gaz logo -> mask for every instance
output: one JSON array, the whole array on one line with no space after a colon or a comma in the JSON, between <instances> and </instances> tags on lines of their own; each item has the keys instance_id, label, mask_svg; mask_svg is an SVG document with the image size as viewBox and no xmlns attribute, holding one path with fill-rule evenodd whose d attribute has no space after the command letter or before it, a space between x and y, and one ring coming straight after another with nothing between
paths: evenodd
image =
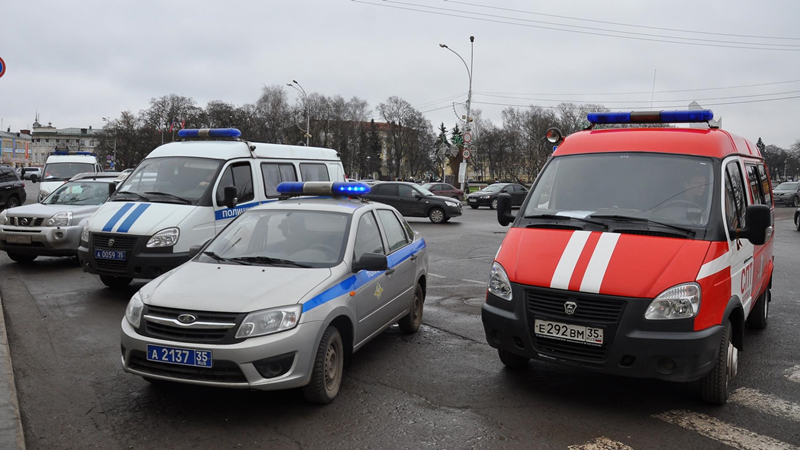
<instances>
[{"instance_id":1,"label":"gaz logo","mask_svg":"<svg viewBox=\"0 0 800 450\"><path fill-rule=\"evenodd\" d=\"M741 293L744 294L750 291L752 286L753 272L753 266L752 262L746 266L742 271L741 275L740 282Z\"/></svg>"}]
</instances>

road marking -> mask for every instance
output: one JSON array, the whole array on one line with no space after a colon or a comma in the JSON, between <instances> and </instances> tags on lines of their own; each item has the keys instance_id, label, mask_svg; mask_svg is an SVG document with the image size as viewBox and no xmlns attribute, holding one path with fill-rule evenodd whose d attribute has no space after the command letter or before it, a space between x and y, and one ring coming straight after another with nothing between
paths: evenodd
<instances>
[{"instance_id":1,"label":"road marking","mask_svg":"<svg viewBox=\"0 0 800 450\"><path fill-rule=\"evenodd\" d=\"M487 283L484 281L473 280L467 279L461 279L461 281L478 284L480 284L482 285Z\"/></svg>"},{"instance_id":2,"label":"road marking","mask_svg":"<svg viewBox=\"0 0 800 450\"><path fill-rule=\"evenodd\" d=\"M797 422L800 422L800 405L795 404L751 388L738 388L731 396L728 400L733 402L767 414Z\"/></svg>"},{"instance_id":3,"label":"road marking","mask_svg":"<svg viewBox=\"0 0 800 450\"><path fill-rule=\"evenodd\" d=\"M446 278L445 276L436 274L429 273L427 274L433 277L440 278Z\"/></svg>"},{"instance_id":4,"label":"road marking","mask_svg":"<svg viewBox=\"0 0 800 450\"><path fill-rule=\"evenodd\" d=\"M605 437L599 437L594 440L581 445L574 445L568 446L568 450L633 450L632 447L626 445L620 442L614 441Z\"/></svg>"},{"instance_id":5,"label":"road marking","mask_svg":"<svg viewBox=\"0 0 800 450\"><path fill-rule=\"evenodd\" d=\"M796 365L787 371L786 377L791 381L798 382L800 383L800 365Z\"/></svg>"},{"instance_id":6,"label":"road marking","mask_svg":"<svg viewBox=\"0 0 800 450\"><path fill-rule=\"evenodd\" d=\"M695 432L739 450L797 450L795 446L729 424L704 414L683 410L675 410L653 415L653 417Z\"/></svg>"}]
</instances>

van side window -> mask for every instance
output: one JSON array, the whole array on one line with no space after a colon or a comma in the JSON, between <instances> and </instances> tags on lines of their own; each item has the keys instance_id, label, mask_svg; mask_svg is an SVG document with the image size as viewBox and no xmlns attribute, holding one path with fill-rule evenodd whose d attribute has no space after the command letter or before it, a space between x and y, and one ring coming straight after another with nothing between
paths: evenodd
<instances>
[{"instance_id":1,"label":"van side window","mask_svg":"<svg viewBox=\"0 0 800 450\"><path fill-rule=\"evenodd\" d=\"M726 169L725 185L726 195L725 210L729 227L736 229L745 227L745 221L744 212L747 204L741 172L738 162L733 161L727 164Z\"/></svg>"},{"instance_id":2,"label":"van side window","mask_svg":"<svg viewBox=\"0 0 800 450\"><path fill-rule=\"evenodd\" d=\"M297 181L296 171L294 165L290 163L262 163L261 166L265 190L267 197L274 197L278 196L277 186L282 182L290 182Z\"/></svg>"},{"instance_id":3,"label":"van side window","mask_svg":"<svg viewBox=\"0 0 800 450\"><path fill-rule=\"evenodd\" d=\"M327 166L324 164L300 163L300 167L302 178L304 182L311 181L330 181Z\"/></svg>"},{"instance_id":4,"label":"van side window","mask_svg":"<svg viewBox=\"0 0 800 450\"><path fill-rule=\"evenodd\" d=\"M748 180L753 197L753 204L764 204L763 195L760 189L760 180L759 182L756 166L752 164L746 164L746 171Z\"/></svg>"},{"instance_id":5,"label":"van side window","mask_svg":"<svg viewBox=\"0 0 800 450\"><path fill-rule=\"evenodd\" d=\"M217 204L221 206L224 202L224 188L228 186L235 186L237 189L237 202L241 204L254 199L254 190L251 166L249 162L230 164L225 170L219 182L216 194Z\"/></svg>"},{"instance_id":6,"label":"van side window","mask_svg":"<svg viewBox=\"0 0 800 450\"><path fill-rule=\"evenodd\" d=\"M760 162L757 167L762 189L761 190L763 194L764 198L764 204L772 205L772 198L771 194L772 190L771 184L766 172L765 165Z\"/></svg>"}]
</instances>

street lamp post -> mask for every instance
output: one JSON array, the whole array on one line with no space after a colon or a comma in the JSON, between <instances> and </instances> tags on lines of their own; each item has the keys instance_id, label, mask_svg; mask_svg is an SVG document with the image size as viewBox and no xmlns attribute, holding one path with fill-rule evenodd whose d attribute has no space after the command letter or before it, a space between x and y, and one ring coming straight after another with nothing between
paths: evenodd
<instances>
[{"instance_id":1,"label":"street lamp post","mask_svg":"<svg viewBox=\"0 0 800 450\"><path fill-rule=\"evenodd\" d=\"M115 122L114 124L114 128L115 134L113 150L113 157L114 169L116 169L117 159L116 149L117 139L117 127ZM103 117L103 121L104 121L110 125L111 124L111 120L107 117ZM163 135L162 133L162 137L163 139Z\"/></svg>"},{"instance_id":2,"label":"street lamp post","mask_svg":"<svg viewBox=\"0 0 800 450\"><path fill-rule=\"evenodd\" d=\"M287 86L292 87L303 95L304 99L304 105L306 110L307 122L306 131L305 129L306 144L307 148L309 146L310 130L310 111L308 103L308 97L305 91L302 87L296 80L292 80L292 83L287 83Z\"/></svg>"},{"instance_id":3,"label":"street lamp post","mask_svg":"<svg viewBox=\"0 0 800 450\"><path fill-rule=\"evenodd\" d=\"M469 86L467 104L467 112L465 120L465 132L469 132L471 129L470 123L472 88L472 83L473 73L472 69L473 65L474 45L474 36L470 36L471 48L470 61L469 66L461 55L444 44L439 44L439 46L452 52L462 60L468 73L469 82ZM464 190L466 186L466 172L465 177L461 184L461 189Z\"/></svg>"}]
</instances>

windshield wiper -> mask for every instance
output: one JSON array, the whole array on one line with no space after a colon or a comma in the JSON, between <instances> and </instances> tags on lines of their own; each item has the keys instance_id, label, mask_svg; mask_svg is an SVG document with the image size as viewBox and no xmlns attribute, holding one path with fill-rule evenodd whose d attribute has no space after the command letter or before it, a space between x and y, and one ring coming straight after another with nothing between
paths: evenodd
<instances>
[{"instance_id":1,"label":"windshield wiper","mask_svg":"<svg viewBox=\"0 0 800 450\"><path fill-rule=\"evenodd\" d=\"M150 202L150 199L136 192L130 191L117 191L115 194L114 199L116 200L116 195L126 194L135 196L142 200L149 202Z\"/></svg>"},{"instance_id":2,"label":"windshield wiper","mask_svg":"<svg viewBox=\"0 0 800 450\"><path fill-rule=\"evenodd\" d=\"M233 259L220 256L213 252L209 251L204 251L203 254L210 257L215 260L219 262L233 262L242 265L252 265L244 261L239 261L238 258L233 258Z\"/></svg>"},{"instance_id":3,"label":"windshield wiper","mask_svg":"<svg viewBox=\"0 0 800 450\"><path fill-rule=\"evenodd\" d=\"M620 215L610 214L594 214L589 216L593 218L618 220L634 222L643 222L650 223L674 229L689 234L694 235L695 231L691 229L658 221L653 220L648 218L641 217Z\"/></svg>"},{"instance_id":4,"label":"windshield wiper","mask_svg":"<svg viewBox=\"0 0 800 450\"><path fill-rule=\"evenodd\" d=\"M265 256L249 256L247 257L242 257L232 258L233 261L243 261L253 263L258 263L272 265L287 265L295 267L304 268L311 268L311 266L293 261L284 259L267 257Z\"/></svg>"},{"instance_id":5,"label":"windshield wiper","mask_svg":"<svg viewBox=\"0 0 800 450\"><path fill-rule=\"evenodd\" d=\"M602 222L583 218L569 216L556 214L538 214L534 215L527 215L522 217L528 219L534 218L547 219L568 219L580 221L587 223L594 224L602 227L607 230L609 227L608 225Z\"/></svg>"},{"instance_id":6,"label":"windshield wiper","mask_svg":"<svg viewBox=\"0 0 800 450\"><path fill-rule=\"evenodd\" d=\"M183 202L186 204L192 204L192 201L191 201L187 199L173 194L155 191L148 191L143 193L150 195L159 195L169 197Z\"/></svg>"}]
</instances>

